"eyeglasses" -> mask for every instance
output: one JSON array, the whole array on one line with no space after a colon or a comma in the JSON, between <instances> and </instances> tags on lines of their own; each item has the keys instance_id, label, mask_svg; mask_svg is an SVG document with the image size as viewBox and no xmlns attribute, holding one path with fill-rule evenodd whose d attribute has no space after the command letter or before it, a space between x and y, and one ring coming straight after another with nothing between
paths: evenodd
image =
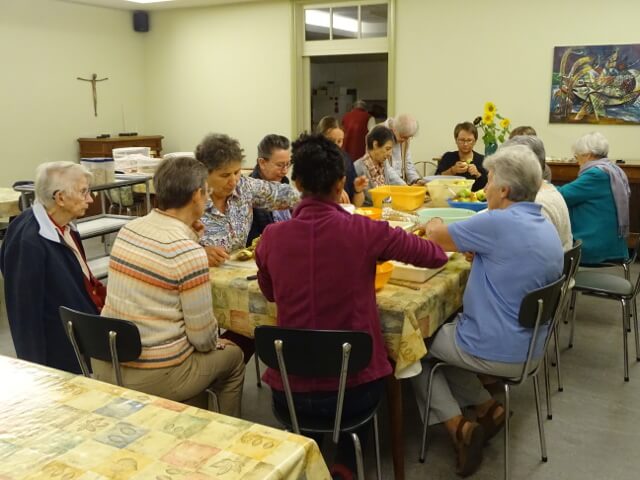
<instances>
[{"instance_id":1,"label":"eyeglasses","mask_svg":"<svg viewBox=\"0 0 640 480\"><path fill-rule=\"evenodd\" d=\"M463 144L467 144L475 142L475 139L457 139L456 141L459 143Z\"/></svg>"},{"instance_id":2,"label":"eyeglasses","mask_svg":"<svg viewBox=\"0 0 640 480\"><path fill-rule=\"evenodd\" d=\"M91 190L88 186L78 191L76 189L72 192L78 194L83 198L84 198L91 195ZM55 199L56 195L61 192L66 192L63 190L55 190L52 195L52 198Z\"/></svg>"},{"instance_id":3,"label":"eyeglasses","mask_svg":"<svg viewBox=\"0 0 640 480\"><path fill-rule=\"evenodd\" d=\"M279 169L282 170L287 170L290 168L291 164L292 163L274 163L274 166Z\"/></svg>"}]
</instances>

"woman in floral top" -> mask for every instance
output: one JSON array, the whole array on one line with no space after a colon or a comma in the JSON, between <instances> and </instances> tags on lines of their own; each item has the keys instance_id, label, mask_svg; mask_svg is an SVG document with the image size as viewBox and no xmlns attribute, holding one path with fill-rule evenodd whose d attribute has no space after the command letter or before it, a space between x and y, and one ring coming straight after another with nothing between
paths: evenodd
<instances>
[{"instance_id":1,"label":"woman in floral top","mask_svg":"<svg viewBox=\"0 0 640 480\"><path fill-rule=\"evenodd\" d=\"M210 266L219 266L227 260L231 251L244 248L252 224L254 207L270 210L289 209L299 202L300 195L292 185L272 182L241 176L241 165L244 155L238 141L223 134L209 134L196 148L195 157L208 168L208 183L211 199L201 220L204 225L204 235L201 242L205 247Z\"/></svg>"},{"instance_id":2,"label":"woman in floral top","mask_svg":"<svg viewBox=\"0 0 640 480\"><path fill-rule=\"evenodd\" d=\"M390 158L393 147L394 137L393 132L385 126L380 125L373 128L366 137L366 143L367 151L364 156L354 163L357 177L364 175L368 181L368 186L365 190L365 198L364 205L371 206L372 202L368 189L386 185L407 185L390 164L388 160Z\"/></svg>"}]
</instances>

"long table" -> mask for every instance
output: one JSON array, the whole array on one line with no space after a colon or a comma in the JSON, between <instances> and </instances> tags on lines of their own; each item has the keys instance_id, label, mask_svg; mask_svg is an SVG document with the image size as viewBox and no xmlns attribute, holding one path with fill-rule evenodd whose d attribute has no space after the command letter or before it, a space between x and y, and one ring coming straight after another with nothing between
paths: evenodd
<instances>
[{"instance_id":1,"label":"long table","mask_svg":"<svg viewBox=\"0 0 640 480\"><path fill-rule=\"evenodd\" d=\"M266 480L329 479L330 475L315 442L298 435L215 413L42 366L0 356L0 376L4 387L0 392L0 480L34 479L95 480L101 479L134 480L204 480L211 479L240 480Z\"/></svg>"},{"instance_id":2,"label":"long table","mask_svg":"<svg viewBox=\"0 0 640 480\"><path fill-rule=\"evenodd\" d=\"M389 357L395 364L394 377L390 378L387 387L395 478L399 480L404 479L404 459L402 397L399 379L418 374L421 368L419 360L427 354L424 339L430 337L444 321L457 311L462 304L462 297L471 266L462 254L455 253L450 259L444 269L415 290L405 287L388 284L376 295L382 331ZM255 263L230 262L227 266L210 270L214 312L221 327L252 338L256 325L276 325L277 310L275 304L268 302L262 294L256 280L246 279L257 273Z\"/></svg>"},{"instance_id":3,"label":"long table","mask_svg":"<svg viewBox=\"0 0 640 480\"><path fill-rule=\"evenodd\" d=\"M455 253L451 258L443 270L421 285L415 290L402 286L388 284L376 294L382 331L390 359L394 360L396 377L402 378L416 374L415 364L427 353L423 339L431 336L440 325L461 306L463 293L471 266L461 254ZM275 304L267 301L261 292L256 280L246 280L256 273L257 268L254 262L229 262L226 267L210 269L214 313L221 327L252 338L256 325L276 325L277 309Z\"/></svg>"}]
</instances>

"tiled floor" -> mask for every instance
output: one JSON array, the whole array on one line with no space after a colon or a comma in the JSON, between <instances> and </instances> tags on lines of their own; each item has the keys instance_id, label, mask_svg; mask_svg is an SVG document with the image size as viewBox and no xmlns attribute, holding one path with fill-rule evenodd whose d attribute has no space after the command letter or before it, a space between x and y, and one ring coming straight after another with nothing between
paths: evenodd
<instances>
[{"instance_id":1,"label":"tiled floor","mask_svg":"<svg viewBox=\"0 0 640 480\"><path fill-rule=\"evenodd\" d=\"M554 380L552 387L554 420L545 421L549 459L547 464L540 463L536 418L531 384L513 390L512 447L512 479L556 480L601 479L634 480L640 477L640 461L638 454L640 441L640 364L636 362L632 334L630 338L630 383L623 383L620 308L613 302L584 297L578 300L578 321L574 349L563 351L562 360L565 388L563 393L556 392ZM406 479L455 479L453 450L443 430L435 427L431 449L425 465L417 462L420 422L410 385L406 382L405 387ZM257 388L252 361L247 371L242 416L251 421L277 426L270 411L270 393L267 387ZM494 480L502 477L503 440L499 434L485 450L485 460L473 478L480 480ZM383 464L383 479L392 478L386 409L384 404L381 415ZM15 356L3 306L0 321L0 354ZM375 478L372 452L368 451L366 458L370 478ZM566 347L568 327L562 333L562 345ZM639 273L636 265L633 278Z\"/></svg>"}]
</instances>

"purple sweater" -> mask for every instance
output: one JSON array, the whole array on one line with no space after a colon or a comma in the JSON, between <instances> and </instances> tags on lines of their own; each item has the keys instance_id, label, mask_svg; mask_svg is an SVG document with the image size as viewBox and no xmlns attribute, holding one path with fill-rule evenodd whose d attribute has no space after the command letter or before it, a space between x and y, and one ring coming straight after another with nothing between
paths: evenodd
<instances>
[{"instance_id":1,"label":"purple sweater","mask_svg":"<svg viewBox=\"0 0 640 480\"><path fill-rule=\"evenodd\" d=\"M313 198L304 198L297 207L291 221L271 224L264 231L256 253L259 285L266 298L276 303L278 310L278 325L290 328L333 329L367 331L373 338L373 355L368 367L348 380L347 386L352 387L378 379L391 373L380 325L374 287L376 261L397 260L423 267L439 267L447 262L446 254L438 245L407 233L400 228L390 228L387 222L371 220L363 216L349 214L337 204ZM337 379L306 379L291 377L292 391L300 392L337 390ZM266 383L279 390L283 389L279 373L268 368L263 377Z\"/></svg>"}]
</instances>

